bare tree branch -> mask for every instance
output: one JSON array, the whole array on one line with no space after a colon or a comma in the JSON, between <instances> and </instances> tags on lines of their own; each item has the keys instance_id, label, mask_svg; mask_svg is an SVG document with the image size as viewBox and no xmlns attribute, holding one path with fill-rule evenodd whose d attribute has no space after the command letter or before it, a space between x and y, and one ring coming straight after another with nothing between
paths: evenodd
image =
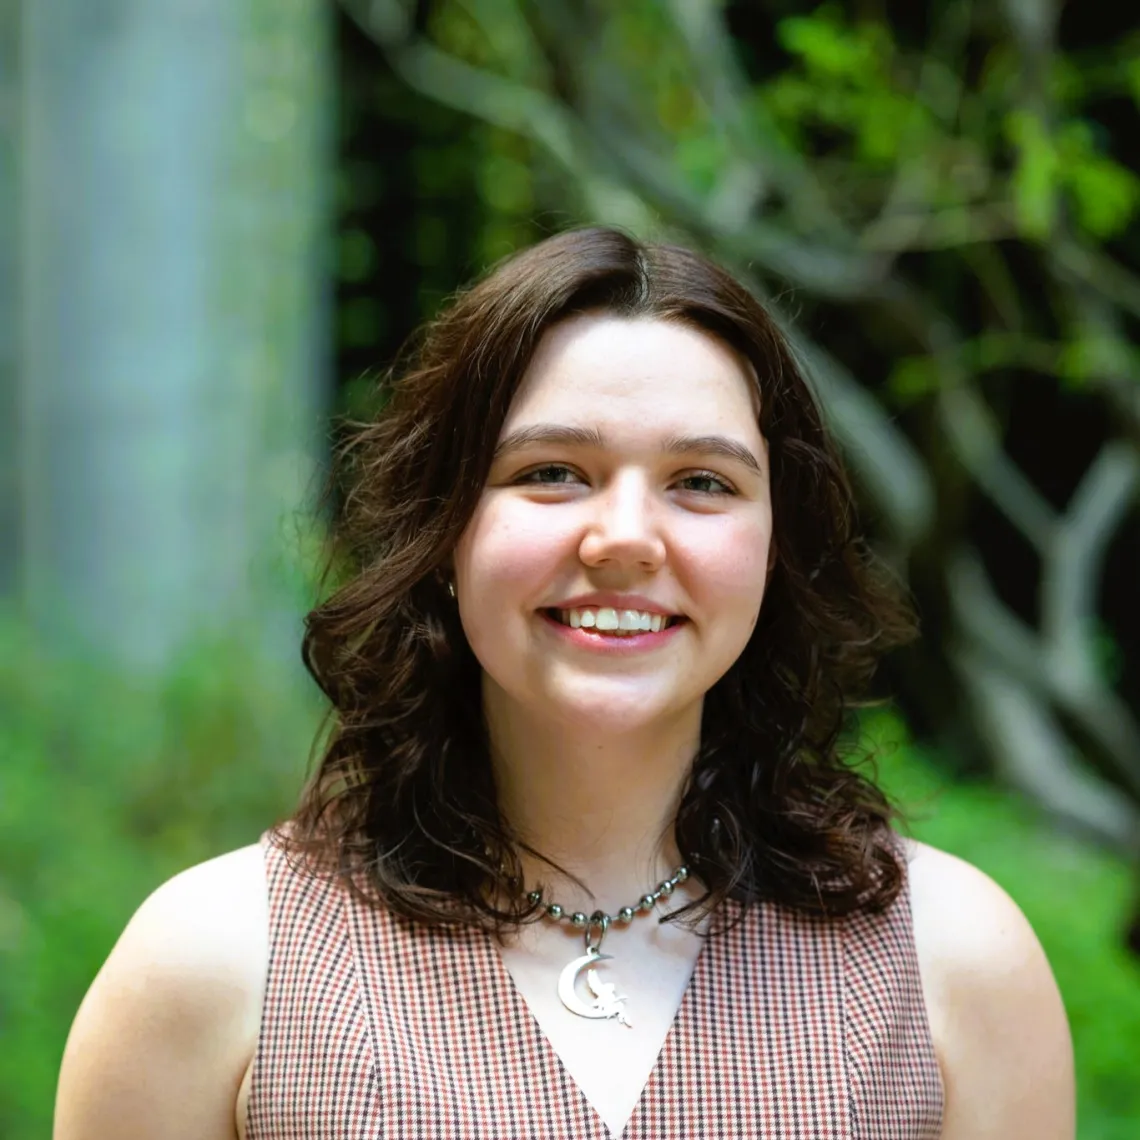
<instances>
[{"instance_id":1,"label":"bare tree branch","mask_svg":"<svg viewBox=\"0 0 1140 1140\"><path fill-rule=\"evenodd\" d=\"M1140 318L1140 280L1103 252L1088 247L1071 238L1060 238L1051 247L1054 263L1058 270L1092 289L1107 301L1123 308L1132 316Z\"/></svg>"},{"instance_id":2,"label":"bare tree branch","mask_svg":"<svg viewBox=\"0 0 1140 1140\"><path fill-rule=\"evenodd\" d=\"M1008 20L1024 50L1030 53L1044 55L1052 51L1061 4L1056 0L1002 0L1002 6Z\"/></svg>"},{"instance_id":3,"label":"bare tree branch","mask_svg":"<svg viewBox=\"0 0 1140 1140\"><path fill-rule=\"evenodd\" d=\"M894 426L877 400L832 356L786 322L782 328L798 356L805 362L805 370L827 416L828 424L856 472L860 483L874 504L882 512L892 540L906 552L912 551L932 527L935 515L935 494L927 467L909 440Z\"/></svg>"},{"instance_id":4,"label":"bare tree branch","mask_svg":"<svg viewBox=\"0 0 1140 1140\"><path fill-rule=\"evenodd\" d=\"M1082 576L1075 585L1067 581L1056 592L1065 596L1057 608L1076 607L1058 621L1058 632L1051 638L1038 635L996 597L979 558L972 551L961 550L948 565L947 582L956 621L967 643L983 653L993 666L1014 677L1025 690L1068 711L1091 741L1099 745L1129 788L1140 798L1140 731L1130 711L1097 672L1087 627L1080 618L1095 596L1095 583ZM1108 470L1100 495L1107 499L1118 493L1125 472ZM1098 564L1095 551L1088 561L1076 560L1085 576ZM1054 557L1066 540L1057 537L1047 550L1047 558ZM1129 476L1136 480L1135 460Z\"/></svg>"},{"instance_id":5,"label":"bare tree branch","mask_svg":"<svg viewBox=\"0 0 1140 1140\"><path fill-rule=\"evenodd\" d=\"M964 689L970 697L998 768L1008 777L1062 815L1069 814L1065 806L1070 800L1081 822L1128 851L1140 840L1140 834L1119 828L1140 826L1140 815L1120 792L1085 771L1077 777L1077 753L1048 709L1053 696L1060 694L1062 706L1076 716L1091 738L1106 745L1132 790L1140 786L1140 765L1128 764L1129 715L1103 684L1081 701L1066 699L1067 692L1058 693L1035 634L996 598L976 554L963 549L952 560L947 580L962 636L952 654ZM1116 746L1123 737L1124 753ZM1130 807L1123 813L1120 804Z\"/></svg>"},{"instance_id":6,"label":"bare tree branch","mask_svg":"<svg viewBox=\"0 0 1140 1140\"><path fill-rule=\"evenodd\" d=\"M1124 517L1140 485L1140 459L1133 448L1118 440L1104 445L1083 478L1055 532L1054 539L1044 561L1042 593L1042 633L1059 658L1083 658L1082 664L1068 668L1056 663L1059 673L1079 685L1087 676L1088 645L1095 612L1095 598L1108 543Z\"/></svg>"},{"instance_id":7,"label":"bare tree branch","mask_svg":"<svg viewBox=\"0 0 1140 1140\"><path fill-rule=\"evenodd\" d=\"M710 203L678 179L669 159L653 152L637 140L621 133L609 123L597 121L589 123L591 136L604 148L606 155L650 204L672 217L717 250L730 252L733 260L759 263L751 267L817 295L851 301L877 289L886 267L886 259L825 243L809 243L778 224L752 221L741 229L732 229L710 209Z\"/></svg>"},{"instance_id":8,"label":"bare tree branch","mask_svg":"<svg viewBox=\"0 0 1140 1140\"><path fill-rule=\"evenodd\" d=\"M947 568L947 583L956 624L968 641L983 650L996 666L1020 678L1041 694L1048 694L1050 683L1035 632L999 600L990 583L980 557L972 549L964 547L950 559Z\"/></svg>"},{"instance_id":9,"label":"bare tree branch","mask_svg":"<svg viewBox=\"0 0 1140 1140\"><path fill-rule=\"evenodd\" d=\"M913 251L955 248L972 243L1004 240L1016 235L1018 228L1007 203L996 203L954 207L939 211L907 210L898 203L863 229L859 245L868 251L898 253Z\"/></svg>"},{"instance_id":10,"label":"bare tree branch","mask_svg":"<svg viewBox=\"0 0 1140 1140\"><path fill-rule=\"evenodd\" d=\"M345 4L345 8L377 42L390 47L397 47L407 42L413 35L415 4L406 0L356 0Z\"/></svg>"},{"instance_id":11,"label":"bare tree branch","mask_svg":"<svg viewBox=\"0 0 1140 1140\"><path fill-rule=\"evenodd\" d=\"M1051 545L1056 522L1055 511L1005 452L987 406L965 382L943 386L937 397L938 409L955 453L977 483L1038 551L1043 551Z\"/></svg>"},{"instance_id":12,"label":"bare tree branch","mask_svg":"<svg viewBox=\"0 0 1140 1140\"><path fill-rule=\"evenodd\" d=\"M989 749L1005 779L1029 794L1058 817L1069 821L1088 833L1133 856L1140 854L1140 814L1124 795L1086 769L1045 703L1011 673L996 666L988 655L962 647L952 654L962 687L972 703L978 725L988 739Z\"/></svg>"}]
</instances>

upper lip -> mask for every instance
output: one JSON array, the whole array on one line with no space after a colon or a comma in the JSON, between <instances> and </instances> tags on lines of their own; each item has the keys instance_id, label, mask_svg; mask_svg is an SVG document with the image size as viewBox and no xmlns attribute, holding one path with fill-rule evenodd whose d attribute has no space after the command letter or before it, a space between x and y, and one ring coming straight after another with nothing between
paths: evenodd
<instances>
[{"instance_id":1,"label":"upper lip","mask_svg":"<svg viewBox=\"0 0 1140 1140\"><path fill-rule=\"evenodd\" d=\"M666 617L679 616L678 612L650 598L635 594L623 594L608 592L594 592L576 596L558 603L550 608L564 610L607 607L617 610L630 610L662 615Z\"/></svg>"}]
</instances>

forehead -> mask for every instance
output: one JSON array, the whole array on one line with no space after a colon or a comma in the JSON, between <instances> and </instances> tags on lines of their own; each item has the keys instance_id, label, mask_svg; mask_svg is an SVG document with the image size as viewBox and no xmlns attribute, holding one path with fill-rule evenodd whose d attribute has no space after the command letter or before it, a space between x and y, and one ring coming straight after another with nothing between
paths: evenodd
<instances>
[{"instance_id":1,"label":"forehead","mask_svg":"<svg viewBox=\"0 0 1140 1140\"><path fill-rule=\"evenodd\" d=\"M752 366L730 346L708 333L681 322L652 318L626 318L604 313L590 313L569 318L547 331L540 341L513 402L503 431L534 421L563 420L618 423L630 430L640 427L692 432L696 429L758 433L758 386Z\"/></svg>"}]
</instances>

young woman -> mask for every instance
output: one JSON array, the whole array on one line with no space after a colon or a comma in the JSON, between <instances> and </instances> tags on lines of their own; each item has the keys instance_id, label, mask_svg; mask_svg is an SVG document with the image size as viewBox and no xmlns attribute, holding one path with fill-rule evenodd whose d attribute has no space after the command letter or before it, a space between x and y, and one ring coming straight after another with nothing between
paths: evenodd
<instances>
[{"instance_id":1,"label":"young woman","mask_svg":"<svg viewBox=\"0 0 1140 1140\"><path fill-rule=\"evenodd\" d=\"M741 285L697 254L596 228L557 236L504 263L432 323L378 418L345 454L344 551L356 574L308 618L304 657L336 714L324 758L293 819L254 845L188 870L158 889L133 918L81 1007L67 1045L58 1092L55 1140L328 1140L364 1137L821 1137L1067 1140L1075 1134L1071 1048L1063 1007L1041 948L1015 904L984 875L953 857L895 837L884 795L840 758L838 732L878 657L910 633L909 615L854 534L851 495L803 379L772 321Z\"/></svg>"}]
</instances>

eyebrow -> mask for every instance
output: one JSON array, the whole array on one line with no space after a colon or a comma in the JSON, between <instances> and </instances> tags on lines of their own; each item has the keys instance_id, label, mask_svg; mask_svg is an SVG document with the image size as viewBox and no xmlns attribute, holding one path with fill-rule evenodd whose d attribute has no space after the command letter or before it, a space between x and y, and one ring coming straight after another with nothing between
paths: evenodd
<instances>
[{"instance_id":1,"label":"eyebrow","mask_svg":"<svg viewBox=\"0 0 1140 1140\"><path fill-rule=\"evenodd\" d=\"M537 424L513 431L503 438L496 448L492 459L497 460L515 451L537 444L605 448L605 438L598 429L552 424ZM747 446L726 436L711 434L694 436L684 435L672 435L663 442L662 450L670 454L691 454L714 455L738 462L760 476L764 473L760 462Z\"/></svg>"}]
</instances>

